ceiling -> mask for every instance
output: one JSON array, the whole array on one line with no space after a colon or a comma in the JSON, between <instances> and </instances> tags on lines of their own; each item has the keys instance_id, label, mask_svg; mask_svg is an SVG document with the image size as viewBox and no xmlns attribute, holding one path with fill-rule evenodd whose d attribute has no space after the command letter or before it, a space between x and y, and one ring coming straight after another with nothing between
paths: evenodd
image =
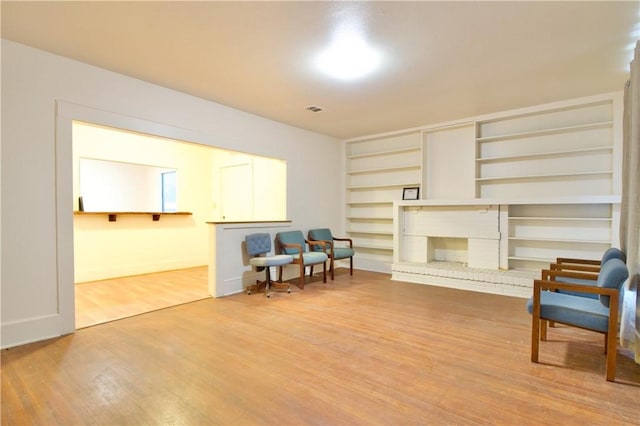
<instances>
[{"instance_id":1,"label":"ceiling","mask_svg":"<svg viewBox=\"0 0 640 426\"><path fill-rule=\"evenodd\" d=\"M55 2L1 2L1 37L285 123L343 139L413 127L570 98L621 90L627 78L633 43L640 37L639 2L297 2ZM382 67L361 80L347 81L335 80L320 73L314 66L314 59L331 40L334 30L345 23L361 30L370 44L383 54ZM306 110L310 104L323 108L320 113Z\"/></svg>"}]
</instances>

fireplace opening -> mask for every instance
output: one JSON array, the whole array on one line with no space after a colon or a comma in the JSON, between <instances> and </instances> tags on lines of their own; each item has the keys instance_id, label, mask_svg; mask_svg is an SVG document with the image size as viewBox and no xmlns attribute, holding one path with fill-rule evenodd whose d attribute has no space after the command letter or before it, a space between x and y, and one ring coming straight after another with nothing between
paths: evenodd
<instances>
[{"instance_id":1,"label":"fireplace opening","mask_svg":"<svg viewBox=\"0 0 640 426\"><path fill-rule=\"evenodd\" d=\"M444 237L428 237L427 242L427 262L436 262L440 261L445 262L455 262L464 264L468 264L468 239L464 238Z\"/></svg>"}]
</instances>

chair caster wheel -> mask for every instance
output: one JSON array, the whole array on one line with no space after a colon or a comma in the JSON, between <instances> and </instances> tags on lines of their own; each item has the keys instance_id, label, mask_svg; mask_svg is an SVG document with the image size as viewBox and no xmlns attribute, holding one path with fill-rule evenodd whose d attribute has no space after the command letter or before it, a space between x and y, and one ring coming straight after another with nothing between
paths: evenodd
<instances>
[{"instance_id":1,"label":"chair caster wheel","mask_svg":"<svg viewBox=\"0 0 640 426\"><path fill-rule=\"evenodd\" d=\"M246 292L247 295L251 295L251 291L249 290L247 291Z\"/></svg>"}]
</instances>

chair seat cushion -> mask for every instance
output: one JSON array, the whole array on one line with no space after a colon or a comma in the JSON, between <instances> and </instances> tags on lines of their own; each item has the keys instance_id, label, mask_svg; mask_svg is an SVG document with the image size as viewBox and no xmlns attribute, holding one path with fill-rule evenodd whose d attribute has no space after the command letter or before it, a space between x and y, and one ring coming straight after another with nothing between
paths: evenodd
<instances>
[{"instance_id":1,"label":"chair seat cushion","mask_svg":"<svg viewBox=\"0 0 640 426\"><path fill-rule=\"evenodd\" d=\"M354 256L354 252L355 251L350 248L346 247L334 247L334 259L341 259L348 258Z\"/></svg>"},{"instance_id":2,"label":"chair seat cushion","mask_svg":"<svg viewBox=\"0 0 640 426\"><path fill-rule=\"evenodd\" d=\"M596 299L589 298L554 292L541 291L541 319L551 320L559 322L605 333L608 329L608 321L609 309L605 307ZM533 310L533 298L530 298L527 304L527 311L531 314Z\"/></svg>"},{"instance_id":3,"label":"chair seat cushion","mask_svg":"<svg viewBox=\"0 0 640 426\"><path fill-rule=\"evenodd\" d=\"M320 252L304 252L303 255L303 265L312 265L321 263L325 262L328 258L327 254ZM301 257L299 253L293 255L293 258L297 260Z\"/></svg>"},{"instance_id":4,"label":"chair seat cushion","mask_svg":"<svg viewBox=\"0 0 640 426\"><path fill-rule=\"evenodd\" d=\"M278 266L288 264L293 262L292 256L288 255L272 255L274 256L260 257L255 257L250 259L249 262L251 265L259 267Z\"/></svg>"}]
</instances>

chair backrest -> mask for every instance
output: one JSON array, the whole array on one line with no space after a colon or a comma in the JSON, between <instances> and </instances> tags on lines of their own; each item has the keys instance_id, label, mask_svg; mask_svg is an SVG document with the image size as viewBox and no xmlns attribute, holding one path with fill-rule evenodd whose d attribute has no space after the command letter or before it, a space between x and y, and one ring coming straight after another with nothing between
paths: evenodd
<instances>
[{"instance_id":1,"label":"chair backrest","mask_svg":"<svg viewBox=\"0 0 640 426\"><path fill-rule=\"evenodd\" d=\"M597 282L598 287L615 288L619 290L629 275L628 270L625 264L622 260L613 258L602 265ZM604 306L609 307L609 296L604 296L599 296L600 301Z\"/></svg>"},{"instance_id":2,"label":"chair backrest","mask_svg":"<svg viewBox=\"0 0 640 426\"><path fill-rule=\"evenodd\" d=\"M333 242L333 237L330 229L324 228L319 229L313 229L309 231L309 239L317 241L327 241L331 243ZM322 246L317 245L313 245L312 248L315 251L323 251Z\"/></svg>"},{"instance_id":3,"label":"chair backrest","mask_svg":"<svg viewBox=\"0 0 640 426\"><path fill-rule=\"evenodd\" d=\"M301 231L289 231L285 232L281 232L277 234L277 237L280 242L288 244L298 244L302 247L302 251L305 252L306 250L306 244L304 236ZM293 255L298 254L298 249L294 248L288 248L282 247L282 249L284 254Z\"/></svg>"},{"instance_id":4,"label":"chair backrest","mask_svg":"<svg viewBox=\"0 0 640 426\"><path fill-rule=\"evenodd\" d=\"M271 251L271 237L269 233L253 233L245 236L245 241L247 253L251 256L255 256L267 253Z\"/></svg>"},{"instance_id":5,"label":"chair backrest","mask_svg":"<svg viewBox=\"0 0 640 426\"><path fill-rule=\"evenodd\" d=\"M626 263L626 254L619 249L617 248L612 247L612 248L607 249L602 256L601 265L604 265L608 260L613 259L618 259L622 260L622 262Z\"/></svg>"}]
</instances>

